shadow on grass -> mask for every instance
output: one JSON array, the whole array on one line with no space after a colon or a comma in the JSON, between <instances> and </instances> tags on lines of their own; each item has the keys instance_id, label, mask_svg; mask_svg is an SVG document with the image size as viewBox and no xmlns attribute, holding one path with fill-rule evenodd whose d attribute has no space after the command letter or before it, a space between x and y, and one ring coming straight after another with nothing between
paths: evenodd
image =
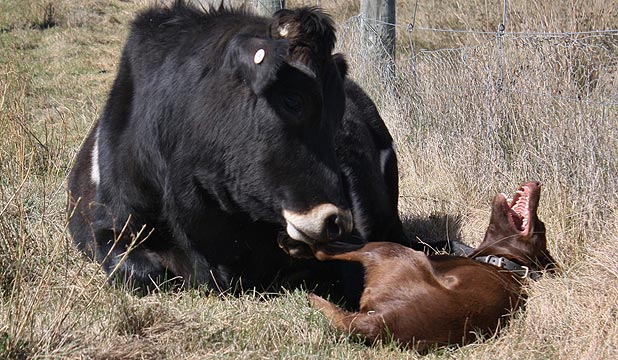
<instances>
[{"instance_id":1,"label":"shadow on grass","mask_svg":"<svg viewBox=\"0 0 618 360\"><path fill-rule=\"evenodd\" d=\"M0 332L0 358L5 359L27 359L31 356L32 350L29 342L24 340L14 338L6 332Z\"/></svg>"},{"instance_id":2,"label":"shadow on grass","mask_svg":"<svg viewBox=\"0 0 618 360\"><path fill-rule=\"evenodd\" d=\"M58 23L56 19L57 15L55 7L52 3L48 3L45 7L42 19L33 23L31 27L35 29L44 30L49 29L55 27Z\"/></svg>"},{"instance_id":3,"label":"shadow on grass","mask_svg":"<svg viewBox=\"0 0 618 360\"><path fill-rule=\"evenodd\" d=\"M433 214L427 217L406 217L402 218L404 232L409 239L415 249L423 251L428 254L439 254L466 255L473 249L461 241L461 235L460 218L458 215L444 214Z\"/></svg>"}]
</instances>

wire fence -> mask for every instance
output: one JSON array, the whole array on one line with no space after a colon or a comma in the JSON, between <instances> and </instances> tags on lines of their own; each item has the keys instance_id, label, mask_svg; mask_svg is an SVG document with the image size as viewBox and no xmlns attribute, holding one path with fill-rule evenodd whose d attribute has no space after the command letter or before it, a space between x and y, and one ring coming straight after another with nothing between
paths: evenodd
<instances>
[{"instance_id":1,"label":"wire fence","mask_svg":"<svg viewBox=\"0 0 618 360\"><path fill-rule=\"evenodd\" d=\"M404 182L421 174L457 178L451 182L465 190L491 186L502 188L526 179L539 179L551 184L552 189L563 188L577 194L581 203L573 208L600 209L607 200L602 196L618 197L618 70L618 29L606 29L564 32L510 31L505 10L496 20L495 31L417 26L414 20L417 14L415 9L411 18L394 24L364 18L362 14L353 16L338 24L338 47L347 57L353 78L365 89L376 102L400 149ZM396 27L397 45L395 64L395 75L390 77L383 60L373 57L375 52L363 45L367 24ZM555 198L556 205L564 200ZM588 213L581 218L592 218Z\"/></svg>"},{"instance_id":2,"label":"wire fence","mask_svg":"<svg viewBox=\"0 0 618 360\"><path fill-rule=\"evenodd\" d=\"M340 24L341 48L349 52L352 57L357 55L362 58L368 50L362 48L361 21L394 27L405 30L406 40L399 40L399 56L395 59L389 59L397 64L404 76L412 76L415 81L420 81L427 72L421 69L438 68L435 72L444 74L459 70L472 70L472 64L480 65L487 73L482 84L477 82L477 86L497 91L519 91L546 96L554 96L565 99L594 101L605 106L618 106L618 29L582 31L578 32L512 32L504 31L504 23L500 24L497 32L462 29L445 29L426 27L416 27L413 23L399 24L392 24L365 18L361 14L352 17ZM473 44L456 47L430 49L416 48L412 34L416 32L424 32L475 35ZM373 67L375 72L380 73L381 62L363 61L359 64L365 68L359 74L371 75L372 71L368 71L367 67ZM569 86L551 86L562 77L569 79Z\"/></svg>"},{"instance_id":3,"label":"wire fence","mask_svg":"<svg viewBox=\"0 0 618 360\"><path fill-rule=\"evenodd\" d=\"M400 76L407 76L423 89L422 82L430 74L448 74L461 77L461 72L474 71L473 67L480 67L483 71L482 79L476 78L467 87L474 85L492 91L518 92L542 96L553 96L563 99L592 101L605 106L618 106L618 29L566 32L506 31L503 23L499 24L497 32L463 29L446 29L427 27L418 27L411 23L391 24L365 18L361 15L356 15L339 24L340 46L350 57L364 59L356 64L362 66L355 74L361 78L377 74L386 76L381 59L366 59L371 52L363 47L363 28L367 23L398 28L398 58L388 60L396 63ZM415 43L415 32L426 32L472 38L470 43L462 46L430 49L418 48Z\"/></svg>"}]
</instances>

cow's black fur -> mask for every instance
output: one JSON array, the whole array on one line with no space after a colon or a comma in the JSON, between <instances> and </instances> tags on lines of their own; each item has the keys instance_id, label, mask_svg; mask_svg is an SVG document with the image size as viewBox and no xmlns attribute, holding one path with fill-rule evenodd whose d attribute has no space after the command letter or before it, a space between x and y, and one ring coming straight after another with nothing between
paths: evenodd
<instances>
[{"instance_id":1,"label":"cow's black fur","mask_svg":"<svg viewBox=\"0 0 618 360\"><path fill-rule=\"evenodd\" d=\"M344 185L349 195L354 214L355 230L365 242L370 241L389 241L403 243L407 243L398 214L398 173L397 160L393 140L373 102L361 88L351 80L347 80L345 84L346 100L346 111L342 125L336 134L336 151L344 178Z\"/></svg>"},{"instance_id":2,"label":"cow's black fur","mask_svg":"<svg viewBox=\"0 0 618 360\"><path fill-rule=\"evenodd\" d=\"M233 10L217 10L202 12L179 1L171 8L158 7L141 13L134 21L106 107L78 155L69 180L70 231L77 246L102 264L107 273L141 287L162 282L165 278L180 274L188 285L205 284L214 289L229 289L239 277L244 287L265 287L301 268L300 279L327 283L340 278L340 272L311 260L293 260L278 247L276 238L284 229L281 207L302 211L319 203L331 203L342 208L353 206L354 219L362 217L363 228L352 231L357 241L378 240L403 241L397 210L397 166L391 138L371 101L356 84L342 80L347 69L342 56L331 56L335 38L331 20L316 9L285 10L268 19ZM287 19L295 19L286 38L276 34ZM98 159L100 182L93 181L93 151ZM258 66L252 59L258 49L264 49L266 56ZM391 151L386 163L379 161L383 151ZM343 123L344 103L349 107Z\"/></svg>"}]
</instances>

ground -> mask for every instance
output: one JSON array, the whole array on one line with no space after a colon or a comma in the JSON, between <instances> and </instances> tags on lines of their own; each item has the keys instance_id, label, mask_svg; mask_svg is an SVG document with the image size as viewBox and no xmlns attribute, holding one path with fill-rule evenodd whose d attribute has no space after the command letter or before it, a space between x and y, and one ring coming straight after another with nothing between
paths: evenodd
<instances>
[{"instance_id":1,"label":"ground","mask_svg":"<svg viewBox=\"0 0 618 360\"><path fill-rule=\"evenodd\" d=\"M544 183L539 216L547 225L550 250L564 271L531 284L526 310L518 312L500 336L463 347L436 350L423 358L550 358L573 359L616 358L618 343L618 134L618 35L589 33L564 36L538 36L532 33L618 29L618 5L601 2L549 2L540 6L523 1L508 2L506 36L499 42L494 34L437 32L428 28L494 30L503 19L502 4L476 1L448 4L432 0L420 2L413 20L414 2L400 2L398 10L398 51L396 75L383 86L373 62L367 60L360 45L358 18L344 21L357 13L358 3L347 0L321 1L339 23L339 50L347 54L352 76L372 95L396 140L400 165L400 210L409 234L425 241L450 237L477 245L488 221L491 199L496 192L510 192L527 179ZM73 249L66 228L66 177L80 145L101 110L113 80L130 18L149 1L69 0L0 1L0 280L0 358L298 358L355 358L396 359L419 357L390 343L368 347L332 329L324 317L308 307L303 289L279 294L248 293L240 297L209 295L200 290L159 293L141 297L108 285L102 269ZM412 33L405 25L414 21Z\"/></svg>"}]
</instances>

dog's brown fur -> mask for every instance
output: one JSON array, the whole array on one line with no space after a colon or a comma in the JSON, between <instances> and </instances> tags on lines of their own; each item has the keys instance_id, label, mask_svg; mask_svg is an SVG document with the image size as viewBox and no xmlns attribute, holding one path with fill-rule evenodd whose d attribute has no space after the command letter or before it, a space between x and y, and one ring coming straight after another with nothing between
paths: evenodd
<instances>
[{"instance_id":1,"label":"dog's brown fur","mask_svg":"<svg viewBox=\"0 0 618 360\"><path fill-rule=\"evenodd\" d=\"M344 244L324 245L316 250L315 255L320 260L340 260L361 262L366 270L365 287L361 300L360 311L355 313L348 312L316 295L309 295L310 304L325 314L337 328L371 341L393 338L405 345L423 352L434 345L455 344L465 344L475 340L478 333L494 334L508 315L522 303L522 279L519 275L472 259L479 256L494 255L503 257L535 270L555 268L555 263L547 251L544 224L537 218L537 208L540 195L540 183L530 182L523 185L515 196L511 207L503 194L498 194L493 201L491 219L483 243L468 257L442 256L430 256L394 243L372 242L354 250ZM525 212L528 219L529 228L521 224L521 215ZM521 198L527 202L525 210L516 201Z\"/></svg>"}]
</instances>

